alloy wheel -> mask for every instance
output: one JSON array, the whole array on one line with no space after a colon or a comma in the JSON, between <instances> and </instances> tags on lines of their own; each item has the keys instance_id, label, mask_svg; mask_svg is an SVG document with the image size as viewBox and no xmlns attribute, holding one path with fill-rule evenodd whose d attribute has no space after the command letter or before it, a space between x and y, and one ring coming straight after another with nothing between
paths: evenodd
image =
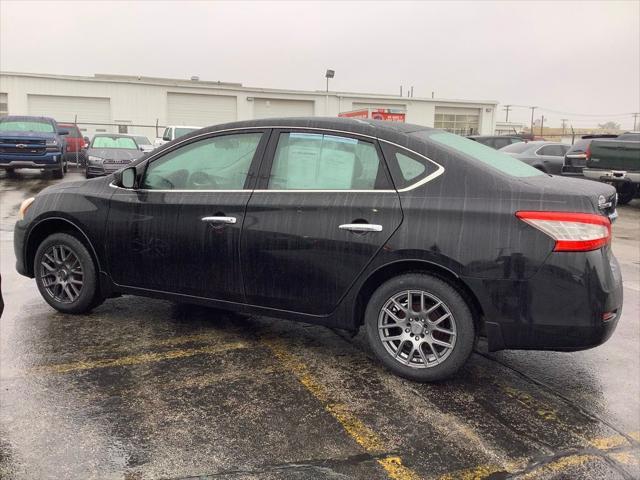
<instances>
[{"instance_id":1,"label":"alloy wheel","mask_svg":"<svg viewBox=\"0 0 640 480\"><path fill-rule=\"evenodd\" d=\"M414 368L429 368L440 364L445 361L454 349L457 335L457 329L455 319L448 306L434 295L428 292L420 290L406 290L391 296L383 306L378 316L378 334L386 350L395 360L404 365Z\"/></svg>"},{"instance_id":2,"label":"alloy wheel","mask_svg":"<svg viewBox=\"0 0 640 480\"><path fill-rule=\"evenodd\" d=\"M74 302L80 296L84 283L84 274L81 262L75 252L67 246L58 244L51 246L43 255L40 264L40 275L42 283L46 291L55 301L68 304Z\"/></svg>"}]
</instances>

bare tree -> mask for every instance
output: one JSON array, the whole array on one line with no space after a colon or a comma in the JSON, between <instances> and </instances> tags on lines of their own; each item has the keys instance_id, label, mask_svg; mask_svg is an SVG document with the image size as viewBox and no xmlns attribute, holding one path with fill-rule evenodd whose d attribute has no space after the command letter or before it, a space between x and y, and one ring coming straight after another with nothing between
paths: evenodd
<instances>
[{"instance_id":1,"label":"bare tree","mask_svg":"<svg viewBox=\"0 0 640 480\"><path fill-rule=\"evenodd\" d=\"M607 122L602 124L598 124L598 128L605 130L620 130L621 125L613 121L609 121Z\"/></svg>"}]
</instances>

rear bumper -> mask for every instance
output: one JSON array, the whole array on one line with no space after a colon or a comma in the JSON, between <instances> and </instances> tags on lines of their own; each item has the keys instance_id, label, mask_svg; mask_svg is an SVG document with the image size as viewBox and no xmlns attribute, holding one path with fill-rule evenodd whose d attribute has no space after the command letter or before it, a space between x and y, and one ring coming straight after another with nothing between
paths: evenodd
<instances>
[{"instance_id":1,"label":"rear bumper","mask_svg":"<svg viewBox=\"0 0 640 480\"><path fill-rule=\"evenodd\" d=\"M610 338L617 325L622 310L623 296L621 271L609 247L591 252L573 252L551 253L547 261L532 278L524 280L493 280L464 278L481 303L485 316L489 349L493 351L505 349L525 349L571 351L587 349L600 345ZM603 313L616 312L613 317L604 322Z\"/></svg>"},{"instance_id":2,"label":"rear bumper","mask_svg":"<svg viewBox=\"0 0 640 480\"><path fill-rule=\"evenodd\" d=\"M60 167L61 152L53 152L42 155L24 156L16 155L0 154L0 169L26 168L43 169L54 169Z\"/></svg>"},{"instance_id":3,"label":"rear bumper","mask_svg":"<svg viewBox=\"0 0 640 480\"><path fill-rule=\"evenodd\" d=\"M640 183L640 172L632 172L612 170L583 168L583 175L587 178L606 182L617 183L624 183L628 182L635 183Z\"/></svg>"}]
</instances>

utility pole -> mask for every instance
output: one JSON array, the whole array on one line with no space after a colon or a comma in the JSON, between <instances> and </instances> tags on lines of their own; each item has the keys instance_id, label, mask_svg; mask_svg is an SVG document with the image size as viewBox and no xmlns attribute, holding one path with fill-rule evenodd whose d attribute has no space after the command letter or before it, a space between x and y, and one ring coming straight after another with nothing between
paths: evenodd
<instances>
[{"instance_id":1,"label":"utility pole","mask_svg":"<svg viewBox=\"0 0 640 480\"><path fill-rule=\"evenodd\" d=\"M506 113L505 123L506 122L508 122L509 113L511 106L512 105L505 105L505 108L503 109Z\"/></svg>"},{"instance_id":2,"label":"utility pole","mask_svg":"<svg viewBox=\"0 0 640 480\"><path fill-rule=\"evenodd\" d=\"M566 122L569 120L567 119L561 119L562 123L562 134L564 137L565 133L566 127Z\"/></svg>"},{"instance_id":3,"label":"utility pole","mask_svg":"<svg viewBox=\"0 0 640 480\"><path fill-rule=\"evenodd\" d=\"M640 115L640 113L633 113L634 121L634 125L633 130L634 132L637 131L637 120Z\"/></svg>"},{"instance_id":4,"label":"utility pole","mask_svg":"<svg viewBox=\"0 0 640 480\"><path fill-rule=\"evenodd\" d=\"M541 122L540 135L543 136L544 117L544 115L542 115L541 118Z\"/></svg>"},{"instance_id":5,"label":"utility pole","mask_svg":"<svg viewBox=\"0 0 640 480\"><path fill-rule=\"evenodd\" d=\"M532 136L533 136L534 112L538 107L534 106L528 108L532 109L531 110L531 117L530 132Z\"/></svg>"}]
</instances>

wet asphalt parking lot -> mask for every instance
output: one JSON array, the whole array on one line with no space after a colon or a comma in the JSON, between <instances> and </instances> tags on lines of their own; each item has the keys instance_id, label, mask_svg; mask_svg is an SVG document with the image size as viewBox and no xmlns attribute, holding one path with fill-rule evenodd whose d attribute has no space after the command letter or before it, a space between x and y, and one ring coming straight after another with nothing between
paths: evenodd
<instances>
[{"instance_id":1,"label":"wet asphalt parking lot","mask_svg":"<svg viewBox=\"0 0 640 480\"><path fill-rule=\"evenodd\" d=\"M416 384L393 376L376 363L361 334L354 338L325 328L129 296L108 300L87 316L57 314L41 299L34 281L15 273L12 232L20 202L55 181L41 173L22 170L11 180L0 172L0 269L5 310L0 320L0 477L22 479L181 479L204 478L241 479L506 479L637 479L640 472L640 199L620 208L612 245L623 271L625 303L622 317L613 338L597 349L574 353L536 352L483 352L481 345L457 378L441 384ZM79 172L70 172L62 182L82 178Z\"/></svg>"}]
</instances>

